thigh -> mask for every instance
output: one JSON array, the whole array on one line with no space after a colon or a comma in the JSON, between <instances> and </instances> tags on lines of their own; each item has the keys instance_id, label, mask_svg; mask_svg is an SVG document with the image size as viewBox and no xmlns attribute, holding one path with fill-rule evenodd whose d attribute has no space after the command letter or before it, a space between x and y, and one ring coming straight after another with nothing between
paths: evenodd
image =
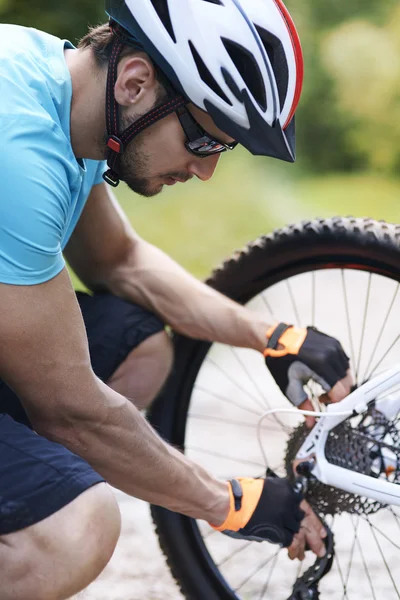
<instances>
[{"instance_id":1,"label":"thigh","mask_svg":"<svg viewBox=\"0 0 400 600\"><path fill-rule=\"evenodd\" d=\"M95 373L102 381L107 382L133 349L140 345L146 339L164 329L164 325L154 314L139 306L108 293L90 295L82 292L77 292L77 297L85 324L87 334L92 367ZM30 423L20 401L13 391L0 379L0 413L5 413L9 415L15 420L29 427Z\"/></svg>"},{"instance_id":2,"label":"thigh","mask_svg":"<svg viewBox=\"0 0 400 600\"><path fill-rule=\"evenodd\" d=\"M96 375L105 382L111 377L116 370L124 361L130 352L148 338L164 329L164 325L156 315L137 305L117 297L109 293L89 295L78 291L77 295L86 328L92 367Z\"/></svg>"},{"instance_id":3,"label":"thigh","mask_svg":"<svg viewBox=\"0 0 400 600\"><path fill-rule=\"evenodd\" d=\"M8 415L0 414L0 536L20 530L37 523L53 514L71 502L83 492L96 484L105 480L92 469L88 463L62 446L36 434L27 427L15 421Z\"/></svg>"}]
</instances>

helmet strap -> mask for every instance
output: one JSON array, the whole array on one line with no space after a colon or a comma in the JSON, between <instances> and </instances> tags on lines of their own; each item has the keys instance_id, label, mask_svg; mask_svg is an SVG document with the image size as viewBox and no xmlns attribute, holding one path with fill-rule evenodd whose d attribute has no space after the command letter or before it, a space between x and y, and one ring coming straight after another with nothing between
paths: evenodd
<instances>
[{"instance_id":1,"label":"helmet strap","mask_svg":"<svg viewBox=\"0 0 400 600\"><path fill-rule=\"evenodd\" d=\"M127 41L123 36L119 36L116 26L112 25L112 29L117 35L113 45L108 68L106 94L106 117L107 139L108 152L107 157L107 163L109 168L103 175L103 179L109 184L114 187L118 186L120 179L120 158L127 146L139 133L159 120L174 112L179 108L187 103L186 99L173 90L171 95L172 86L167 86L167 91L169 96L168 100L150 111L141 117L122 132L119 129L120 122L119 115L119 106L115 99L115 94L114 92L118 74L118 59Z\"/></svg>"}]
</instances>

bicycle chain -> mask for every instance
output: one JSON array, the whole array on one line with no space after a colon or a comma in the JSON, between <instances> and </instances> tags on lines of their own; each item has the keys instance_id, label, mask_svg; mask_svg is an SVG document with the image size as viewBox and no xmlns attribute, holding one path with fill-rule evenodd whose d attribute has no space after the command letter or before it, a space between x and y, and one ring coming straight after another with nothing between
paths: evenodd
<instances>
[{"instance_id":1,"label":"bicycle chain","mask_svg":"<svg viewBox=\"0 0 400 600\"><path fill-rule=\"evenodd\" d=\"M301 576L297 579L293 587L292 593L288 600L318 600L320 596L318 585L320 581L331 569L334 557L334 537L332 532L325 522L321 519L324 526L327 532L327 536L324 541L325 542L326 552L325 556L321 558L317 558L314 564Z\"/></svg>"}]
</instances>

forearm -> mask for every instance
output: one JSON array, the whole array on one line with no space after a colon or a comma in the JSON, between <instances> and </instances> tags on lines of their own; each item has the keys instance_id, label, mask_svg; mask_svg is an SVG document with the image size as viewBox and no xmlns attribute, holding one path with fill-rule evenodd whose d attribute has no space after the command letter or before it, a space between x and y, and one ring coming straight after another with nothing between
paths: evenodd
<instances>
[{"instance_id":1,"label":"forearm","mask_svg":"<svg viewBox=\"0 0 400 600\"><path fill-rule=\"evenodd\" d=\"M157 314L176 331L190 337L256 349L262 351L265 347L265 333L271 324L261 317L229 299L193 277L164 253L148 243L141 241L134 248L123 264L109 274L107 285L110 290L116 294L146 307Z\"/></svg>"},{"instance_id":2,"label":"forearm","mask_svg":"<svg viewBox=\"0 0 400 600\"><path fill-rule=\"evenodd\" d=\"M64 445L83 458L113 486L128 494L194 518L204 519L215 524L224 522L229 508L229 497L227 484L215 479L201 467L187 459L184 455L163 441L149 425L142 415L131 403L99 381L94 398L84 404L93 407L89 413L83 406L68 412L68 416L63 419L55 418L54 422L48 421L45 425L35 424L40 433Z\"/></svg>"}]
</instances>

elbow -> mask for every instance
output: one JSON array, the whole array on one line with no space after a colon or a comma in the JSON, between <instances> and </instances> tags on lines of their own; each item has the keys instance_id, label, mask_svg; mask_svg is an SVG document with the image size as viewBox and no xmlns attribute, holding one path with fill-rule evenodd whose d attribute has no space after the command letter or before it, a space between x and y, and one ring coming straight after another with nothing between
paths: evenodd
<instances>
[{"instance_id":1,"label":"elbow","mask_svg":"<svg viewBox=\"0 0 400 600\"><path fill-rule=\"evenodd\" d=\"M32 411L29 415L34 430L40 435L54 442L61 444L80 456L86 455L90 446L90 440L108 419L109 408L103 392L97 385L92 393L85 394L81 392L75 398L85 397L85 401L72 401L70 396L66 399L59 397L47 411Z\"/></svg>"}]
</instances>

